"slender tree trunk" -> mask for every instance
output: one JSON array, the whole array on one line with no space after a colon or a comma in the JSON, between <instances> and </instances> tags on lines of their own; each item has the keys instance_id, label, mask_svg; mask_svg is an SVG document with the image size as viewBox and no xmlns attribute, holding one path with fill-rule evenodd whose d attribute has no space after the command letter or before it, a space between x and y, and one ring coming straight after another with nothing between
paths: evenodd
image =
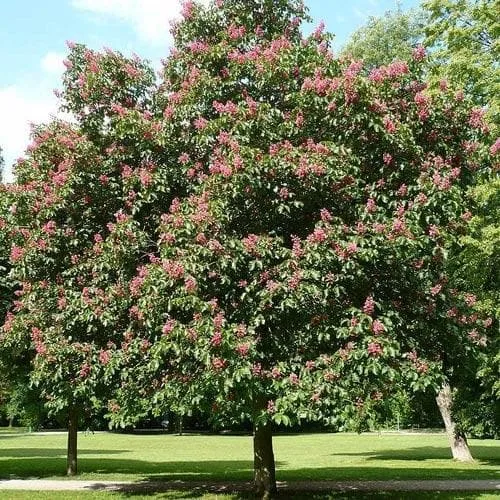
<instances>
[{"instance_id":1,"label":"slender tree trunk","mask_svg":"<svg viewBox=\"0 0 500 500\"><path fill-rule=\"evenodd\" d=\"M272 440L272 431L270 422L265 424L254 424L254 481L257 494L263 499L268 499L277 493L275 469L275 464Z\"/></svg>"},{"instance_id":2,"label":"slender tree trunk","mask_svg":"<svg viewBox=\"0 0 500 500\"><path fill-rule=\"evenodd\" d=\"M67 452L67 476L73 476L77 474L77 442L78 420L78 412L75 406L70 406L68 410L68 429Z\"/></svg>"},{"instance_id":3,"label":"slender tree trunk","mask_svg":"<svg viewBox=\"0 0 500 500\"><path fill-rule=\"evenodd\" d=\"M453 419L451 410L452 408L452 391L449 384L443 384L436 397L436 401L444 423L448 437L452 453L453 458L458 461L465 462L474 461L470 452L465 434L457 428L456 424Z\"/></svg>"}]
</instances>

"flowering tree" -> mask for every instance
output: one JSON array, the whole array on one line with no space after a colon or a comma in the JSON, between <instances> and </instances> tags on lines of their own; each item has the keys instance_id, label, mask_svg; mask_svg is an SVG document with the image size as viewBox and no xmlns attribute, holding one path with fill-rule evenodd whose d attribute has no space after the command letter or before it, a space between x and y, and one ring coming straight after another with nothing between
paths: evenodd
<instances>
[{"instance_id":1,"label":"flowering tree","mask_svg":"<svg viewBox=\"0 0 500 500\"><path fill-rule=\"evenodd\" d=\"M139 246L139 222L130 220L123 210L130 195L125 174L127 160L140 161L146 150L138 152L114 126L114 115L121 106L146 106L145 90L153 81L152 70L137 59L129 60L116 53L96 54L80 45L72 45L65 85L61 96L63 107L74 115L76 123L53 122L35 129L26 157L16 166L16 184L10 188L11 206L10 258L14 276L20 284L18 299L7 316L3 329L2 348L10 357L31 365L30 380L39 390L51 412L66 412L68 416L68 474L76 474L77 429L79 416L99 406L105 388L98 369L108 361L107 351L123 321L108 304L112 296L118 302L121 293L120 282L122 272L126 272L131 253ZM107 254L106 263L100 257L107 245L119 246L119 242L127 239L126 252ZM86 71L86 78L73 85L71 74ZM118 88L112 96L105 84Z\"/></svg>"},{"instance_id":2,"label":"flowering tree","mask_svg":"<svg viewBox=\"0 0 500 500\"><path fill-rule=\"evenodd\" d=\"M155 163L147 190L153 206L170 204L158 221L155 250L142 262L128 286L131 320L121 347L111 352L106 374L122 369L122 382L109 406L113 423L127 426L152 408L159 413L170 407L180 412L206 409L218 420L250 419L254 422L255 478L258 491L269 495L276 489L271 423L287 424L313 418L333 422L368 421L384 396L402 376L415 389L443 382L443 363L459 360L485 341L483 322L471 312L472 300L447 285L445 239L466 230L468 216L462 200L463 188L474 181L475 171L488 168L492 160L482 140L489 134L480 110L470 110L462 97L443 87L438 95L428 95L418 67L426 53L417 47L410 62L397 61L363 75L361 62L334 58L328 49L330 37L319 29L303 41L298 26L306 14L300 2L256 0L246 2L216 1L208 10L187 1L182 22L174 28L175 47L164 68L164 79L152 107L153 140L163 146L163 163ZM165 178L175 173L188 181L165 193Z\"/></svg>"},{"instance_id":3,"label":"flowering tree","mask_svg":"<svg viewBox=\"0 0 500 500\"><path fill-rule=\"evenodd\" d=\"M427 36L422 42L430 48L434 57L424 63L433 88L451 87L463 89L474 105L487 108L488 127L495 127L494 116L498 99L492 84L496 68L490 61L496 57L490 34L494 23L487 14L491 9L487 2L444 2L437 0L424 3L423 10L406 13L399 11L374 19L352 36L343 51L364 60L367 73L376 65L386 65L394 59L397 53L400 59L411 52L424 33L422 21L426 16L429 22L425 29ZM481 179L482 186L477 186L467 194L471 212L468 232L458 240L452 237L447 239L448 260L450 279L456 282L457 288L474 293L479 300L474 306L488 316L496 316L494 295L498 287L495 273L498 259L495 253L498 228L495 201L496 172L492 172L490 179ZM460 361L461 370L453 369L457 361L447 363L447 380L437 395L437 401L447 430L451 438L451 448L453 457L460 460L472 460L464 431L471 428L470 421L479 420L480 424L474 426L476 434L479 428L494 428L494 418L486 418L487 413L495 415L497 402L491 398L484 384L483 367L490 365L499 349L491 342L488 349ZM500 145L496 143L491 146L491 153L496 154ZM381 49L385 42L387 49Z\"/></svg>"}]
</instances>

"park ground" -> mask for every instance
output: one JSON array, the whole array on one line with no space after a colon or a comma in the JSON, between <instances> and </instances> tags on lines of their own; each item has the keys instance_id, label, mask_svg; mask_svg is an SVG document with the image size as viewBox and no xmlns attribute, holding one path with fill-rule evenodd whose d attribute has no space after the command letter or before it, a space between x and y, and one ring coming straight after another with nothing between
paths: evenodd
<instances>
[{"instance_id":1,"label":"park ground","mask_svg":"<svg viewBox=\"0 0 500 500\"><path fill-rule=\"evenodd\" d=\"M250 436L214 435L183 435L159 434L147 435L97 432L79 434L79 480L94 481L130 481L136 483L180 482L182 488L161 492L152 490L131 492L91 491L0 491L0 499L51 499L134 498L183 498L223 499L252 498L250 493L210 493L210 487L204 488L198 484L234 483L235 488L252 479L252 440ZM451 460L445 434L317 434L277 435L274 440L278 480L290 484L294 482L337 481L343 482L354 481L500 480L500 440L470 440L475 462L471 464L461 464ZM66 435L62 433L9 433L0 431L0 479L25 479L64 480ZM282 498L306 498L310 500L325 500L329 498L452 499L487 499L500 498L500 491L483 492L465 491L444 492L332 491L292 493L289 489Z\"/></svg>"}]
</instances>

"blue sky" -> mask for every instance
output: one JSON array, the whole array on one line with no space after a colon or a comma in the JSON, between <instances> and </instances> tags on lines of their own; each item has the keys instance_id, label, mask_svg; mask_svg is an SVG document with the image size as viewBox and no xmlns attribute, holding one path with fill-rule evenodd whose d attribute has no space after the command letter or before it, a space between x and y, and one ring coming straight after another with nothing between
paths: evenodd
<instances>
[{"instance_id":1,"label":"blue sky","mask_svg":"<svg viewBox=\"0 0 500 500\"><path fill-rule=\"evenodd\" d=\"M56 112L57 104L53 92L59 85L66 48L65 41L72 40L85 43L96 49L106 46L128 53L134 52L157 63L167 53L170 40L168 34L168 21L179 14L179 0L24 0L9 1L3 0L0 24L0 63L3 70L0 74L0 145L3 149L7 167L20 156L28 142L29 123L47 120L50 115ZM323 19L328 30L336 34L336 46L341 46L351 33L366 22L369 16L378 15L396 7L396 0L305 0L316 25ZM400 0L403 10L418 5L418 0Z\"/></svg>"}]
</instances>

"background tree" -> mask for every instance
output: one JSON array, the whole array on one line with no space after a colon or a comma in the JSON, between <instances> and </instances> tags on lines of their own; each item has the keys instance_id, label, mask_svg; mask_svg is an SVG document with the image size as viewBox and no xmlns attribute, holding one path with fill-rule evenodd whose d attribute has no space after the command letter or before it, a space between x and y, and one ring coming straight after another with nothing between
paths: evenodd
<instances>
[{"instance_id":1,"label":"background tree","mask_svg":"<svg viewBox=\"0 0 500 500\"><path fill-rule=\"evenodd\" d=\"M488 107L491 122L498 128L500 121L499 97L500 93L500 23L499 18L500 0L426 0L422 4L429 16L425 26L425 44L432 49L434 62L431 69L437 81L444 78L454 86L462 88L479 105Z\"/></svg>"},{"instance_id":2,"label":"background tree","mask_svg":"<svg viewBox=\"0 0 500 500\"><path fill-rule=\"evenodd\" d=\"M424 36L424 13L418 9L404 11L398 3L397 9L393 11L387 11L382 17L371 16L367 23L352 34L341 50L341 55L364 61L364 67L368 70L389 64L396 60L409 60L415 47L422 43Z\"/></svg>"}]
</instances>

